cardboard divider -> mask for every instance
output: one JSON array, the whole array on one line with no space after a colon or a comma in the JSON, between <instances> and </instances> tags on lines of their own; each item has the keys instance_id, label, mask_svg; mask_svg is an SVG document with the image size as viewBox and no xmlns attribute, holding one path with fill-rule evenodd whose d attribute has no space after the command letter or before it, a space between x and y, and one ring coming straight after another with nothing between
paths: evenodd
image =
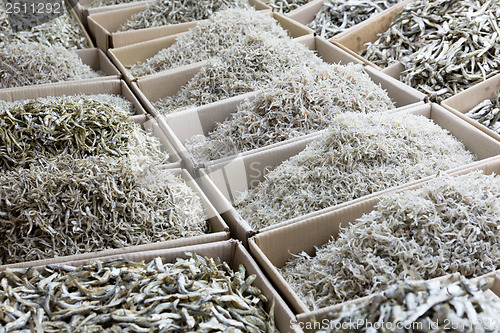
<instances>
[{"instance_id":1,"label":"cardboard divider","mask_svg":"<svg viewBox=\"0 0 500 333\"><path fill-rule=\"evenodd\" d=\"M90 48L86 49L81 49L73 51L81 58L83 63L91 67L95 71L101 71L105 76L99 78L112 79L121 79L122 74L106 55L99 49L95 48ZM81 80L73 80L76 81L83 81ZM95 79L87 79L90 80L96 80Z\"/></svg>"},{"instance_id":2,"label":"cardboard divider","mask_svg":"<svg viewBox=\"0 0 500 333\"><path fill-rule=\"evenodd\" d=\"M253 256L263 269L295 313L309 316L317 314L320 318L327 313L338 310L340 305L331 306L311 312L280 274L276 268L281 268L293 255L304 251L314 257L317 248L326 243L331 239L337 237L340 229L348 226L358 218L372 211L374 207L384 195L390 192L402 192L416 189L436 177L432 176L391 190L381 192L353 201L349 204L335 207L320 214L308 215L301 220L281 227L264 231L250 238L248 242L250 250ZM459 171L451 170L444 173L452 175L464 174L473 170L483 170L485 174L500 173L500 157L497 156Z\"/></svg>"},{"instance_id":3,"label":"cardboard divider","mask_svg":"<svg viewBox=\"0 0 500 333\"><path fill-rule=\"evenodd\" d=\"M196 25L197 21L188 22L128 31L116 32L124 23L134 15L147 8L147 2L143 3L137 3L133 6L122 7L109 11L99 12L88 16L87 20L89 29L92 35L96 40L97 47L105 51L111 48L116 48L146 41L162 37L187 31ZM251 6L260 11L270 11L270 7L266 5L258 0L248 0ZM311 32L293 23L288 23L294 32L304 31Z\"/></svg>"},{"instance_id":4,"label":"cardboard divider","mask_svg":"<svg viewBox=\"0 0 500 333\"><path fill-rule=\"evenodd\" d=\"M469 111L478 104L484 100L488 99L492 99L495 97L495 93L500 90L500 73L487 80L473 86L460 93L441 102L442 106L451 112L474 126L492 137L500 141L500 134L479 123L478 121L472 119L465 115Z\"/></svg>"},{"instance_id":5,"label":"cardboard divider","mask_svg":"<svg viewBox=\"0 0 500 333\"><path fill-rule=\"evenodd\" d=\"M298 8L287 13L286 16L304 25L306 25L313 21L318 13L322 7L325 0L314 0Z\"/></svg>"},{"instance_id":6,"label":"cardboard divider","mask_svg":"<svg viewBox=\"0 0 500 333\"><path fill-rule=\"evenodd\" d=\"M69 11L69 15L75 19L83 35L89 46L89 48L94 48L94 44L85 27L81 18L78 14L74 6L73 0L66 0Z\"/></svg>"}]
</instances>

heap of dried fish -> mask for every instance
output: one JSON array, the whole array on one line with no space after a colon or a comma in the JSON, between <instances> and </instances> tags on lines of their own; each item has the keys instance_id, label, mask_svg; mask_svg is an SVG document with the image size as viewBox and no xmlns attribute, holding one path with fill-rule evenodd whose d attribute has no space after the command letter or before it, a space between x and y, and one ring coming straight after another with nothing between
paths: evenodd
<instances>
[{"instance_id":1,"label":"heap of dried fish","mask_svg":"<svg viewBox=\"0 0 500 333\"><path fill-rule=\"evenodd\" d=\"M400 14L395 17L387 31L380 35L379 39L369 46L362 54L367 59L381 66L386 66L399 60L405 67L400 79L405 83L429 95L432 101L439 102L499 73L500 67L500 31L496 18L500 17L500 2L496 0L491 1L481 0L439 0L435 1L425 0L417 0L407 5Z\"/></svg>"},{"instance_id":2,"label":"heap of dried fish","mask_svg":"<svg viewBox=\"0 0 500 333\"><path fill-rule=\"evenodd\" d=\"M330 65L325 63L315 68L301 67L275 80L252 100L245 102L238 106L237 111L228 119L215 125L214 129L207 136L197 135L187 140L185 144L187 149L192 153L196 160L204 162L221 158L242 152L266 146L324 129L329 125L337 114L345 112L361 112L365 113L388 110L392 108L393 104L385 91L371 80L367 74L353 66Z\"/></svg>"},{"instance_id":3,"label":"heap of dried fish","mask_svg":"<svg viewBox=\"0 0 500 333\"><path fill-rule=\"evenodd\" d=\"M102 261L94 260L77 267L65 265L48 265L42 273L32 269L8 269L0 273L0 277L6 285L0 292L1 309L5 316L0 317L0 330L8 332L25 327L33 327L38 332L224 332L276 332L273 306L267 314L264 308L269 301L260 289L252 285L257 275L247 275L245 267L241 264L235 272L219 258L202 257L193 253L186 259L176 259L174 263L163 263L159 256L148 263L117 259Z\"/></svg>"},{"instance_id":4,"label":"heap of dried fish","mask_svg":"<svg viewBox=\"0 0 500 333\"><path fill-rule=\"evenodd\" d=\"M134 30L187 22L203 20L208 18L215 12L231 8L250 8L248 0L217 0L213 1L203 0L158 0L148 6L146 9L134 15L117 30L122 31Z\"/></svg>"},{"instance_id":5,"label":"heap of dried fish","mask_svg":"<svg viewBox=\"0 0 500 333\"><path fill-rule=\"evenodd\" d=\"M288 262L281 270L285 278L311 309L335 304L374 293L393 283L406 279L428 279L458 272L468 278L480 276L500 268L500 231L498 220L500 213L500 177L474 172L458 177L441 176L416 190L388 195L381 199L372 212L357 219L349 226L341 229L337 238L319 248L313 258L303 252Z\"/></svg>"},{"instance_id":6,"label":"heap of dried fish","mask_svg":"<svg viewBox=\"0 0 500 333\"><path fill-rule=\"evenodd\" d=\"M86 7L90 8L94 8L108 6L122 4L136 2L140 2L145 0L93 0L91 3L86 6Z\"/></svg>"},{"instance_id":7,"label":"heap of dried fish","mask_svg":"<svg viewBox=\"0 0 500 333\"><path fill-rule=\"evenodd\" d=\"M500 115L500 91L497 91L494 96L493 100L485 100L478 104L464 115L475 120L483 125L487 127L495 132L500 134L500 122L498 122Z\"/></svg>"},{"instance_id":8,"label":"heap of dried fish","mask_svg":"<svg viewBox=\"0 0 500 333\"><path fill-rule=\"evenodd\" d=\"M130 73L136 77L142 76L208 59L219 54L222 50L239 45L245 40L265 37L263 35L270 35L276 38L286 38L287 32L269 15L250 9L230 9L215 13L208 20L199 22L196 26L185 33L178 36L175 43L171 46L158 52L156 55L143 62L131 66Z\"/></svg>"},{"instance_id":9,"label":"heap of dried fish","mask_svg":"<svg viewBox=\"0 0 500 333\"><path fill-rule=\"evenodd\" d=\"M37 43L10 43L3 47L0 46L0 88L6 88L57 82L97 77L100 76L87 65L82 63L82 60L76 54L61 47L50 47Z\"/></svg>"},{"instance_id":10,"label":"heap of dried fish","mask_svg":"<svg viewBox=\"0 0 500 333\"><path fill-rule=\"evenodd\" d=\"M358 198L394 186L399 185L431 175L441 170L446 170L472 162L475 158L462 144L446 131L425 117L408 114L387 114L377 113L365 114L349 112L337 115L333 120L332 125L321 138L312 142L300 153L284 162L266 175L265 180L236 200L235 206L242 216L255 230L318 210Z\"/></svg>"},{"instance_id":11,"label":"heap of dried fish","mask_svg":"<svg viewBox=\"0 0 500 333\"><path fill-rule=\"evenodd\" d=\"M368 19L372 16L390 7L399 2L399 0L330 0L326 0L317 14L312 22L310 22L307 26L316 31L321 36L328 39L345 30Z\"/></svg>"},{"instance_id":12,"label":"heap of dried fish","mask_svg":"<svg viewBox=\"0 0 500 333\"><path fill-rule=\"evenodd\" d=\"M53 159L28 168L0 173L0 231L3 237L0 247L0 264L50 258L142 244L200 235L208 231L205 213L201 200L180 176L176 176L167 170L161 170L147 157L134 156L118 158L103 155L81 159L75 159L68 155L60 155Z\"/></svg>"},{"instance_id":13,"label":"heap of dried fish","mask_svg":"<svg viewBox=\"0 0 500 333\"><path fill-rule=\"evenodd\" d=\"M312 1L313 0L266 0L265 3L267 3L273 10L274 11L279 12L284 14L288 13L293 10L297 9L301 6L306 4Z\"/></svg>"},{"instance_id":14,"label":"heap of dried fish","mask_svg":"<svg viewBox=\"0 0 500 333\"><path fill-rule=\"evenodd\" d=\"M381 332L442 332L446 331L459 332L500 332L500 302L496 298L486 296L484 292L489 292L494 282L494 277L483 278L476 282L460 277L459 282L446 281L442 283L438 281L405 281L392 285L382 292L357 305L344 306L341 312L329 315L328 329L320 330L316 333L343 332L372 332L370 328L379 327Z\"/></svg>"},{"instance_id":15,"label":"heap of dried fish","mask_svg":"<svg viewBox=\"0 0 500 333\"><path fill-rule=\"evenodd\" d=\"M0 104L0 170L12 170L18 168L25 168L37 163L42 159L49 158L65 152L75 157L85 157L103 154L113 156L122 156L130 154L139 154L148 155L159 164L163 163L167 157L160 149L161 144L157 138L150 135L143 130L130 119L130 113L131 103L118 96L111 97L103 96L82 95L65 97L51 97ZM121 100L125 108L109 101Z\"/></svg>"}]
</instances>

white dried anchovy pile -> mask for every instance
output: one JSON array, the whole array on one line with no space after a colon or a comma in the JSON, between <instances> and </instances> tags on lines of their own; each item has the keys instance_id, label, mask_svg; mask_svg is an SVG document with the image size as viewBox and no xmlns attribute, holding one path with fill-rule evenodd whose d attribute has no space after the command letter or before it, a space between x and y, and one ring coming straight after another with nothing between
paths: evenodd
<instances>
[{"instance_id":1,"label":"white dried anchovy pile","mask_svg":"<svg viewBox=\"0 0 500 333\"><path fill-rule=\"evenodd\" d=\"M128 3L145 1L143 0L94 0L89 4L84 7L93 8L108 6L121 4Z\"/></svg>"},{"instance_id":2,"label":"white dried anchovy pile","mask_svg":"<svg viewBox=\"0 0 500 333\"><path fill-rule=\"evenodd\" d=\"M495 132L500 134L500 122L497 121L500 119L500 90L495 92L495 93L493 98L482 101L464 115L474 120L487 127Z\"/></svg>"},{"instance_id":3,"label":"white dried anchovy pile","mask_svg":"<svg viewBox=\"0 0 500 333\"><path fill-rule=\"evenodd\" d=\"M390 187L404 184L436 173L441 170L451 169L474 161L475 157L462 144L446 131L427 118L410 114L385 114L379 113L363 114L351 112L337 115L334 119L331 126L321 138L312 142L300 153L284 162L266 175L264 180L256 187L241 195L235 202L235 207L244 219L256 230L312 212L358 198Z\"/></svg>"},{"instance_id":4,"label":"white dried anchovy pile","mask_svg":"<svg viewBox=\"0 0 500 333\"><path fill-rule=\"evenodd\" d=\"M471 0L417 0L405 6L402 12L394 18L388 30L380 35L378 40L368 46L361 54L371 61L383 67L400 60L405 68L401 75L401 81L429 95L432 101L439 102L456 94L499 73L500 69L500 31L497 20L500 15L500 0Z\"/></svg>"},{"instance_id":5,"label":"white dried anchovy pile","mask_svg":"<svg viewBox=\"0 0 500 333\"><path fill-rule=\"evenodd\" d=\"M313 68L319 66L322 62L314 53L305 46L296 42L290 38L278 38L267 35L244 40L241 45L236 45L222 51L219 56L208 61L195 76L174 95L168 96L153 103L154 107L161 113L165 114L191 107L207 104L238 95L261 89L270 83L272 79L285 73L294 71L296 66L303 65Z\"/></svg>"},{"instance_id":6,"label":"white dried anchovy pile","mask_svg":"<svg viewBox=\"0 0 500 333\"><path fill-rule=\"evenodd\" d=\"M313 0L265 0L267 1L263 1L268 4L273 10L284 14L288 13L293 10L297 9L301 6L306 4L312 1Z\"/></svg>"},{"instance_id":7,"label":"white dried anchovy pile","mask_svg":"<svg viewBox=\"0 0 500 333\"><path fill-rule=\"evenodd\" d=\"M84 159L75 159L68 155L60 155L56 158L31 168L0 173L0 232L3 238L0 247L0 264L28 261L156 242L200 235L208 231L205 212L200 199L180 176L174 176L169 170L160 170L148 157L129 157L115 158L101 155Z\"/></svg>"},{"instance_id":8,"label":"white dried anchovy pile","mask_svg":"<svg viewBox=\"0 0 500 333\"><path fill-rule=\"evenodd\" d=\"M416 190L386 195L376 206L373 211L360 217L349 226L341 229L337 238L319 248L313 258L303 252L287 262L281 271L286 280L311 309L324 307L371 294L405 278L428 279L458 272L468 278L480 276L500 268L500 231L498 217L500 213L500 177L493 175L485 175L479 172L473 172L459 177L441 176Z\"/></svg>"},{"instance_id":9,"label":"white dried anchovy pile","mask_svg":"<svg viewBox=\"0 0 500 333\"><path fill-rule=\"evenodd\" d=\"M195 27L177 37L175 43L171 46L158 52L156 55L143 62L134 65L129 69L130 73L136 77L142 76L208 59L218 54L229 47L237 46L247 39L252 38L262 38L262 35L270 35L276 38L286 38L287 32L270 15L250 9L230 9L215 13L208 20L199 22Z\"/></svg>"},{"instance_id":10,"label":"white dried anchovy pile","mask_svg":"<svg viewBox=\"0 0 500 333\"><path fill-rule=\"evenodd\" d=\"M292 73L288 73L275 80L252 100L240 104L234 114L226 120L216 124L214 129L207 136L199 135L194 136L185 142L185 146L193 155L197 161L204 162L221 158L242 152L266 146L327 128L337 114L347 112L361 112L365 113L383 111L393 108L393 104L386 92L372 81L366 73L351 65L346 66L325 64L312 68L304 66L296 68Z\"/></svg>"},{"instance_id":11,"label":"white dried anchovy pile","mask_svg":"<svg viewBox=\"0 0 500 333\"><path fill-rule=\"evenodd\" d=\"M187 22L197 21L207 19L214 13L221 10L232 8L250 8L248 0L217 0L213 1L203 0L158 0L148 6L146 9L134 15L117 30L122 31L134 30Z\"/></svg>"},{"instance_id":12,"label":"white dried anchovy pile","mask_svg":"<svg viewBox=\"0 0 500 333\"><path fill-rule=\"evenodd\" d=\"M345 30L368 19L375 14L379 13L395 4L401 0L330 0L326 0L312 22L306 25L314 30L321 36L328 39Z\"/></svg>"},{"instance_id":13,"label":"white dried anchovy pile","mask_svg":"<svg viewBox=\"0 0 500 333\"><path fill-rule=\"evenodd\" d=\"M14 42L0 48L0 88L7 88L57 82L99 77L99 74L94 71L87 65L82 63L82 60L76 54L61 47L50 47L37 43L20 43Z\"/></svg>"}]
</instances>

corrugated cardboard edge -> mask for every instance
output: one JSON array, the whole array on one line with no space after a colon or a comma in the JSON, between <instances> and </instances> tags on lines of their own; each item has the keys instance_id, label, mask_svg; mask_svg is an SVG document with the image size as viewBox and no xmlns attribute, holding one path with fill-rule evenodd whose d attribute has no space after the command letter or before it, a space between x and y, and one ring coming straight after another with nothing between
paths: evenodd
<instances>
[{"instance_id":1,"label":"corrugated cardboard edge","mask_svg":"<svg viewBox=\"0 0 500 333\"><path fill-rule=\"evenodd\" d=\"M81 58L83 63L89 65L93 70L102 72L106 75L101 78L112 79L121 79L122 74L104 53L100 49L94 48L89 48L85 49L81 49L72 51L77 54ZM94 78L90 80L95 80Z\"/></svg>"},{"instance_id":2,"label":"corrugated cardboard edge","mask_svg":"<svg viewBox=\"0 0 500 333\"><path fill-rule=\"evenodd\" d=\"M325 0L314 0L304 5L303 5L296 9L291 11L285 15L301 24L306 25L313 21L315 19L316 15L322 7Z\"/></svg>"}]
</instances>

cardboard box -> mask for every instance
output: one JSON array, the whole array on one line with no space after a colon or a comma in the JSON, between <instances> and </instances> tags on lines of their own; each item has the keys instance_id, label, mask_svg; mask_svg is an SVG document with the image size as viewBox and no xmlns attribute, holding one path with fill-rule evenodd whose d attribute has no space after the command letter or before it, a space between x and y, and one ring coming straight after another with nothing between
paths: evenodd
<instances>
[{"instance_id":1,"label":"cardboard box","mask_svg":"<svg viewBox=\"0 0 500 333\"><path fill-rule=\"evenodd\" d=\"M167 249L168 248L146 248L140 251L132 252L133 251L116 254L108 254L104 253L100 256L93 259L105 260L108 259L121 258L133 261L143 261L147 262L152 260L156 257L161 257L163 262L173 262L178 258L188 258L186 252L191 252L212 258L219 258L228 263L233 270L237 271L240 264L244 265L246 269L247 275L255 274L256 278L252 285L257 286L270 301L265 310L269 311L272 301L275 300L275 319L277 327L280 332L293 332L290 328L290 323L294 318L293 314L281 297L276 291L259 267L245 248L239 242L232 240L213 243L193 245ZM89 258L75 257L59 262L68 265L81 265L89 261ZM26 267L33 266L40 270L51 263L47 262L41 262L35 263L25 263L22 267ZM3 266L0 270L5 269Z\"/></svg>"},{"instance_id":2,"label":"cardboard box","mask_svg":"<svg viewBox=\"0 0 500 333\"><path fill-rule=\"evenodd\" d=\"M448 110L471 124L494 138L500 141L500 135L494 131L465 115L469 111L478 104L484 100L494 98L495 94L500 88L500 74L497 74L489 79L473 86L441 102L441 105Z\"/></svg>"},{"instance_id":3,"label":"cardboard box","mask_svg":"<svg viewBox=\"0 0 500 333\"><path fill-rule=\"evenodd\" d=\"M288 302L295 313L302 314L310 314L311 312L280 274L276 268L281 268L295 254L304 251L313 256L316 249L329 241L333 237L337 237L341 227L347 226L359 217L372 211L374 207L380 200L384 194L396 191L400 192L418 188L426 181L433 179L435 177L428 177L422 180L365 197L360 200L355 200L346 205L340 205L324 213L306 217L295 223L259 233L248 241L251 253L284 298ZM457 171L452 170L445 172L454 175L463 174L473 170L482 170L487 174L500 172L500 158L496 157ZM338 309L338 305L316 310L314 314L324 314Z\"/></svg>"},{"instance_id":4,"label":"cardboard box","mask_svg":"<svg viewBox=\"0 0 500 333\"><path fill-rule=\"evenodd\" d=\"M256 187L264 178L267 173L286 160L302 151L308 143L318 138L323 132L319 132L289 143L281 143L270 149L260 151L226 160L216 164L207 165L205 169L198 170L200 176L208 175L211 181L202 187L215 207L229 225L232 236L244 242L258 232L264 232L282 227L286 225L292 225L315 216L320 215L362 202L368 202L370 198L402 188L412 184L417 184L433 177L427 177L411 183L403 184L350 201L301 216L258 230L253 230L248 223L240 215L232 205L233 200L240 196L243 191ZM393 111L393 113L404 112L424 116L431 119L442 128L447 130L459 140L463 142L469 151L477 155L479 161L453 170L458 170L482 163L481 160L486 160L500 154L500 143L466 122L455 116L437 104L422 104L399 111Z\"/></svg>"},{"instance_id":5,"label":"cardboard box","mask_svg":"<svg viewBox=\"0 0 500 333\"><path fill-rule=\"evenodd\" d=\"M105 51L110 48L115 48L141 42L163 37L169 35L187 31L196 25L197 21L188 22L157 27L120 32L116 32L131 16L142 11L147 7L147 3L138 3L134 6L124 7L110 11L106 11L90 15L87 19L90 32L96 41L97 47ZM257 0L249 0L249 2L256 10L269 11L270 7ZM304 27L300 29L309 33L313 33Z\"/></svg>"},{"instance_id":6,"label":"cardboard box","mask_svg":"<svg viewBox=\"0 0 500 333\"><path fill-rule=\"evenodd\" d=\"M131 74L128 69L132 65L144 61L154 56L160 51L173 45L180 34L186 31L174 34L163 37L108 50L108 55L116 65L123 75L126 82L130 83L138 79ZM305 43L315 43L312 36L312 30L306 35L302 28L291 20L278 14L269 13L277 22L281 27L287 31L289 35ZM360 63L359 56L355 57L349 55L345 55L342 61ZM317 42L321 44L320 48L324 48L324 42Z\"/></svg>"},{"instance_id":7,"label":"cardboard box","mask_svg":"<svg viewBox=\"0 0 500 333\"><path fill-rule=\"evenodd\" d=\"M76 21L81 30L83 35L89 46L89 48L93 48L94 44L87 31L80 16L77 12L75 6L75 1L79 1L77 0L66 0L67 6L69 10L69 15L71 15Z\"/></svg>"},{"instance_id":8,"label":"cardboard box","mask_svg":"<svg viewBox=\"0 0 500 333\"><path fill-rule=\"evenodd\" d=\"M81 49L73 51L81 58L83 63L91 67L95 71L99 71L103 72L105 76L98 78L101 79L121 79L122 76L120 72L107 56L99 49L95 48L89 48L85 49ZM96 80L94 79L86 79L84 80ZM82 81L81 79L77 81Z\"/></svg>"}]
</instances>

